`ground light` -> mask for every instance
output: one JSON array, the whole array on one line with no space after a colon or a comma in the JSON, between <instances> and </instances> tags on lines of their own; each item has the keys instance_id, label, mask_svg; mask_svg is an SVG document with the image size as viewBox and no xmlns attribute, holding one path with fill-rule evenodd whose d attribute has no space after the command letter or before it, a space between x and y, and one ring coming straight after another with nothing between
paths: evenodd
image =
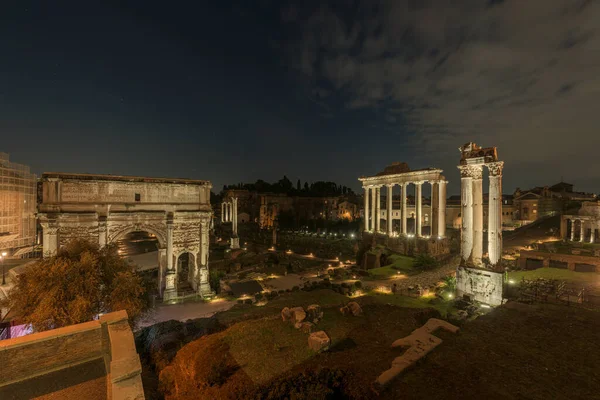
<instances>
[{"instance_id":1,"label":"ground light","mask_svg":"<svg viewBox=\"0 0 600 400\"><path fill-rule=\"evenodd\" d=\"M512 285L513 283L514 285L515 281L511 279L507 282Z\"/></svg>"},{"instance_id":2,"label":"ground light","mask_svg":"<svg viewBox=\"0 0 600 400\"><path fill-rule=\"evenodd\" d=\"M480 307L483 308L487 308L487 309L491 308L489 305L485 304L481 304Z\"/></svg>"}]
</instances>

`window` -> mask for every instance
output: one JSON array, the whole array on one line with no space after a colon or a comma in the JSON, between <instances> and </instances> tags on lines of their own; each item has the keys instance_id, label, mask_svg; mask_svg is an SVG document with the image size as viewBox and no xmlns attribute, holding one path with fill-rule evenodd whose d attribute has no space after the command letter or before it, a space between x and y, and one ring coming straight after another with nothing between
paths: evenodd
<instances>
[{"instance_id":1,"label":"window","mask_svg":"<svg viewBox=\"0 0 600 400\"><path fill-rule=\"evenodd\" d=\"M141 195L139 193L135 193L135 200L136 202L140 202L141 200Z\"/></svg>"}]
</instances>

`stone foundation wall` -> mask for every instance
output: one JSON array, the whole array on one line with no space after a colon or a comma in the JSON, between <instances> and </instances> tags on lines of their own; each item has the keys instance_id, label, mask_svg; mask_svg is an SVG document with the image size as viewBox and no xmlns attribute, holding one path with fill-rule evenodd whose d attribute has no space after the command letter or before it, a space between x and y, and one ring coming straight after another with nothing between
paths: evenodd
<instances>
[{"instance_id":1,"label":"stone foundation wall","mask_svg":"<svg viewBox=\"0 0 600 400\"><path fill-rule=\"evenodd\" d=\"M473 300L494 306L502 304L503 294L503 274L487 270L475 268L459 267L457 270L457 292L458 296L468 295Z\"/></svg>"},{"instance_id":2,"label":"stone foundation wall","mask_svg":"<svg viewBox=\"0 0 600 400\"><path fill-rule=\"evenodd\" d=\"M441 239L433 238L427 239L423 238L389 237L386 235L374 235L370 233L363 233L363 244L383 245L390 249L390 250L403 255L414 256L421 254L428 254L439 259L447 257L450 253L450 246L449 241L446 237Z\"/></svg>"},{"instance_id":3,"label":"stone foundation wall","mask_svg":"<svg viewBox=\"0 0 600 400\"><path fill-rule=\"evenodd\" d=\"M533 251L521 251L519 260L518 261L519 268L523 269L527 269L526 267L527 259L543 260L543 267L550 267L550 262L554 261L567 263L567 268L575 272L577 264L587 264L595 266L596 272L600 272L600 257L596 257L564 254Z\"/></svg>"}]
</instances>

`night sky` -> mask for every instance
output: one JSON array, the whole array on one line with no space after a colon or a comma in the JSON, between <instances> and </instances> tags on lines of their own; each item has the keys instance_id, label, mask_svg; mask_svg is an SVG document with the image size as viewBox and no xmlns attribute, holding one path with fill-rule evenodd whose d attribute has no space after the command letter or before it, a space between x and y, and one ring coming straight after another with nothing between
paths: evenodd
<instances>
[{"instance_id":1,"label":"night sky","mask_svg":"<svg viewBox=\"0 0 600 400\"><path fill-rule=\"evenodd\" d=\"M8 1L0 4L0 150L11 154L11 160L30 165L36 173L55 171L196 178L211 180L217 192L224 184L279 179L284 173L293 181L331 180L358 189L357 176L374 174L393 161L407 161L412 168L440 167L450 182L449 194L459 194L458 147L470 140L484 146L498 146L500 158L505 161L504 192L567 180L579 191L600 191L600 0L430 0L298 2L258 1Z\"/></svg>"}]
</instances>

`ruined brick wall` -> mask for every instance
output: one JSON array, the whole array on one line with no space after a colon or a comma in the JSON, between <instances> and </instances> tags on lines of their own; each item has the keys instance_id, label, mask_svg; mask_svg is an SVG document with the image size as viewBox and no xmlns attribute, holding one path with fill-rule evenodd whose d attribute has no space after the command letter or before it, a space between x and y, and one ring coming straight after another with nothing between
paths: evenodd
<instances>
[{"instance_id":1,"label":"ruined brick wall","mask_svg":"<svg viewBox=\"0 0 600 400\"><path fill-rule=\"evenodd\" d=\"M596 266L596 272L600 272L600 257L596 257L555 253L551 253L535 251L521 251L518 262L520 269L527 269L527 259L543 260L543 267L550 267L550 261L566 262L569 270L575 271L577 264L586 264Z\"/></svg>"},{"instance_id":2,"label":"ruined brick wall","mask_svg":"<svg viewBox=\"0 0 600 400\"><path fill-rule=\"evenodd\" d=\"M0 386L15 381L20 381L28 378L89 360L103 357L102 334L100 323L96 321L90 322L29 335L17 338L0 341L0 364L3 370L0 376Z\"/></svg>"}]
</instances>

